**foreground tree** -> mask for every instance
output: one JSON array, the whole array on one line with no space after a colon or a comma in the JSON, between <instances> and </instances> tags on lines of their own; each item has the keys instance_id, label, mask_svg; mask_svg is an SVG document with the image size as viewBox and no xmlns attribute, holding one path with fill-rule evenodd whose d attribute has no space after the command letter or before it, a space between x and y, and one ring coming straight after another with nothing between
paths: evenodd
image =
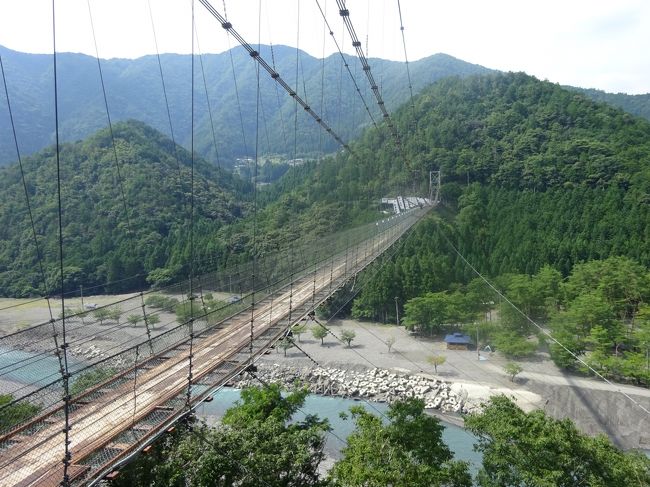
<instances>
[{"instance_id":1,"label":"foreground tree","mask_svg":"<svg viewBox=\"0 0 650 487\"><path fill-rule=\"evenodd\" d=\"M443 429L438 419L424 413L424 404L421 400L411 399L404 402L397 402L391 405L387 414L390 421L386 423L380 418L368 412L363 407L355 407L350 410L356 423L356 430L348 437L347 445L342 452L344 457L336 463L330 473L331 480L335 486L364 487L400 487L471 486L472 482L465 462L452 461L452 454L441 438Z\"/></svg>"},{"instance_id":2,"label":"foreground tree","mask_svg":"<svg viewBox=\"0 0 650 487\"><path fill-rule=\"evenodd\" d=\"M626 487L630 485L650 485L650 460L641 454L620 452L605 436L591 437L581 434L570 420L557 420L549 417L540 409L527 414L504 395L491 398L483 412L469 415L465 421L466 428L480 438L476 447L483 455L483 465L477 477L479 485L487 487L533 487L546 486L571 487L580 485L606 487Z\"/></svg>"},{"instance_id":3,"label":"foreground tree","mask_svg":"<svg viewBox=\"0 0 650 487\"><path fill-rule=\"evenodd\" d=\"M181 429L177 435L169 437L152 455L143 456L126 469L115 482L116 486L193 487L254 487L323 486L327 484L319 478L318 467L323 458L324 435L329 428L327 423L309 415L302 421L288 422L303 404L307 393L305 389L282 396L280 386L272 385L265 388L247 388L242 391L241 400L225 414L221 424L215 428L196 424L189 430Z\"/></svg>"}]
</instances>

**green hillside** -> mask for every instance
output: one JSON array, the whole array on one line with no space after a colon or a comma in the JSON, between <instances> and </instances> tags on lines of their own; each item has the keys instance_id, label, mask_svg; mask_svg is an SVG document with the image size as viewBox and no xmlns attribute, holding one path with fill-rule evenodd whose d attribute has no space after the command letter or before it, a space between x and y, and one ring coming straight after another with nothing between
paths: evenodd
<instances>
[{"instance_id":1,"label":"green hillside","mask_svg":"<svg viewBox=\"0 0 650 487\"><path fill-rule=\"evenodd\" d=\"M186 251L189 215L190 171L190 155L183 149L178 147L179 165L171 141L162 134L139 122L130 121L113 125L122 184L118 176L108 129L103 129L84 141L66 144L61 147L61 163L65 270L68 290L78 289L81 284L98 292L143 288L148 271L161 267L175 268L178 255ZM37 294L42 286L18 164L2 169L0 179L0 295L19 296ZM58 258L58 231L55 150L51 147L24 159L25 175L39 241L51 288L55 280ZM195 217L197 233L232 222L246 214L251 187L200 158L195 163ZM105 283L131 278L111 286Z\"/></svg>"},{"instance_id":2,"label":"green hillside","mask_svg":"<svg viewBox=\"0 0 650 487\"><path fill-rule=\"evenodd\" d=\"M238 94L235 89L229 51L219 54L207 54L202 57L218 147L215 151L200 62L196 62L195 111L195 150L209 161L217 162L217 153L223 166L232 167L235 158L252 157L254 151L256 100L255 62L242 47L232 48L233 63L237 78ZM30 154L54 143L52 56L19 53L0 46L21 149L24 154ZM102 67L112 121L137 119L169 135L169 126L156 56L146 56L135 60L117 59L102 60ZM301 52L299 92L345 140L351 140L371 123L338 54L327 57L323 68L322 60ZM107 122L96 59L82 54L60 53L58 57L59 92L61 137L65 141L79 140L106 126ZM260 150L262 154L279 154L293 159L293 100L264 72L261 81L261 127ZM161 59L176 142L188 148L190 141L190 55L162 54ZM441 53L410 63L414 89L419 90L442 77L455 75L464 76L490 71ZM371 58L372 67L388 107L394 109L409 97L404 63ZM298 151L301 156L321 151L332 152L338 149L336 142L321 131L309 116L299 110ZM296 49L284 46L261 46L260 53L270 63L273 58L277 70L291 86L295 85ZM0 166L16 160L4 95L0 95ZM382 119L357 58L345 56L377 121ZM241 103L241 121L236 95Z\"/></svg>"},{"instance_id":3,"label":"green hillside","mask_svg":"<svg viewBox=\"0 0 650 487\"><path fill-rule=\"evenodd\" d=\"M410 107L403 107L394 114L403 135L406 154L402 157L385 131L368 130L352 147L354 152L303 168L300 178L285 177L277 187L277 200L268 204L260 221L265 238L288 239L307 233L322 233L377 216L379 197L405 193L426 185L429 170L443 170L443 205L413 232L396 258L384 264L376 278L366 285L350 310L355 316L395 322L395 296L406 323L441 332L440 324L421 321L432 313L447 323L473 322L485 309L485 301L499 302L455 252L453 246L534 318L553 323L557 332L578 351L586 351L599 338L605 350L614 350L622 335L626 336L629 359L619 355L618 376L650 381L650 370L633 366L645 353L633 324L635 317L650 315L641 305L650 299L650 123L605 104L523 74L504 74L441 80L415 99L415 124ZM501 309L503 334L490 335L490 343L518 355L535 349L524 339L536 330L506 309ZM595 320L576 329L575 318L584 307L598 309L608 326L607 339L589 336ZM413 317L419 303L435 310ZM562 365L576 365L560 356L555 356ZM291 232L283 229L291 222Z\"/></svg>"},{"instance_id":4,"label":"green hillside","mask_svg":"<svg viewBox=\"0 0 650 487\"><path fill-rule=\"evenodd\" d=\"M591 259L602 259L612 255L625 255L645 265L650 264L650 168L650 123L602 103L595 103L584 96L523 74L502 74L440 80L415 98L416 121L413 125L411 108L403 107L394 116L404 137L405 158L397 152L387 132L369 130L353 145L354 155L340 154L333 160L314 167L305 175L306 181L293 191L292 201L300 201L312 214L308 221L315 225L314 211L328 207L336 209L335 213L373 207L379 197L411 190L414 182L422 185L428 183L428 171L442 169L444 209L463 253L491 276L507 272L534 272L549 263L567 274L575 263Z\"/></svg>"},{"instance_id":5,"label":"green hillside","mask_svg":"<svg viewBox=\"0 0 650 487\"><path fill-rule=\"evenodd\" d=\"M565 87L582 93L593 100L606 103L620 108L627 112L644 118L650 120L650 93L643 94L631 95L624 93L609 93L601 90L570 87Z\"/></svg>"},{"instance_id":6,"label":"green hillside","mask_svg":"<svg viewBox=\"0 0 650 487\"><path fill-rule=\"evenodd\" d=\"M405 134L411 170L441 168L444 180L443 205L407 239L397 257L383 266L375 279L357 297L351 310L352 315L394 322L396 297L405 326L427 333L443 333L460 325L474 337L480 320L481 341L511 358L521 358L547 346L557 365L587 372L586 364L611 379L649 385L650 381L650 271L650 123L574 92L520 73L440 81L417 97L415 130L409 133L406 127L412 127L410 110L402 109L395 115ZM521 310L550 329L554 336L581 358L581 362L554 343L477 278L455 249L492 281ZM382 145L375 161L390 160L385 156L395 152L391 144L369 133L356 149L360 152ZM487 310L498 310L496 321L484 322ZM393 169L407 165L400 161Z\"/></svg>"}]
</instances>

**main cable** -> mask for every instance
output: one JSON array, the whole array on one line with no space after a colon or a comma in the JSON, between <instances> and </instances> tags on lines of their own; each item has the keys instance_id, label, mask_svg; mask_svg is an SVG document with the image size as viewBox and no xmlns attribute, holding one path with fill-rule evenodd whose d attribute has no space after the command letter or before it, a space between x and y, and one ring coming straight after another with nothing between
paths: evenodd
<instances>
[{"instance_id":1,"label":"main cable","mask_svg":"<svg viewBox=\"0 0 650 487\"><path fill-rule=\"evenodd\" d=\"M339 12L352 40L352 44L356 51L372 90L375 96L378 105L393 137L397 147L402 151L402 146L399 134L386 108L377 84L371 72L371 68L365 55L350 18L350 13L345 4L344 0L336 0L339 7Z\"/></svg>"},{"instance_id":2,"label":"main cable","mask_svg":"<svg viewBox=\"0 0 650 487\"><path fill-rule=\"evenodd\" d=\"M228 22L207 0L198 0L208 11L212 15L221 23L222 27L230 33L248 52L271 76L277 83L285 89L286 92L300 104L305 111L343 147L352 153L353 152L347 143L344 142L341 138L298 94L297 92L288 85L276 70L267 63L257 50L253 49L249 43L233 28L232 23Z\"/></svg>"},{"instance_id":3,"label":"main cable","mask_svg":"<svg viewBox=\"0 0 650 487\"><path fill-rule=\"evenodd\" d=\"M353 83L356 92L361 99L365 109L375 128L378 129L378 126L374 117L371 112L367 103L363 95L355 77L351 71L349 65L345 57L330 25L326 17L326 13L321 6L319 0L315 0L319 10L323 18L325 26L326 26L332 39L335 44L340 57L341 57L343 65L346 69Z\"/></svg>"}]
</instances>

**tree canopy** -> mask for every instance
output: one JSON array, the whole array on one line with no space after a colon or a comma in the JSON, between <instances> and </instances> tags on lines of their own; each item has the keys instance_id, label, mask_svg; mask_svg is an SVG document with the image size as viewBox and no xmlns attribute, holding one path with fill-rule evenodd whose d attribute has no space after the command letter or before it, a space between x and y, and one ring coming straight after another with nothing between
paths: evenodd
<instances>
[{"instance_id":1,"label":"tree canopy","mask_svg":"<svg viewBox=\"0 0 650 487\"><path fill-rule=\"evenodd\" d=\"M383 487L387 485L398 487L471 486L472 482L466 463L453 460L453 455L442 439L443 428L438 419L424 413L424 404L421 400L411 399L406 401L393 403L387 413L388 423L361 407L352 408L352 415L357 429L347 438L347 446L342 450L343 458L336 462L331 472L331 477L334 485L344 487Z\"/></svg>"},{"instance_id":2,"label":"tree canopy","mask_svg":"<svg viewBox=\"0 0 650 487\"><path fill-rule=\"evenodd\" d=\"M570 420L558 420L548 417L541 409L526 413L504 396L496 396L491 398L483 412L469 415L465 422L466 427L479 438L477 449L483 454L483 465L478 475L478 484L484 487L572 487L578 485L606 487L626 487L630 485L650 485L650 459L639 453L625 453L620 451L604 436L591 437L581 434Z\"/></svg>"}]
</instances>

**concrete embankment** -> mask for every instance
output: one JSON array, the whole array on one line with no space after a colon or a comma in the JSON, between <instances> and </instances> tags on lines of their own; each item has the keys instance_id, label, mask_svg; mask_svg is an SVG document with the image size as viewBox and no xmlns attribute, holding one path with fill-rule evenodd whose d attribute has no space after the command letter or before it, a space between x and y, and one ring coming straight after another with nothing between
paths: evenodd
<instances>
[{"instance_id":1,"label":"concrete embankment","mask_svg":"<svg viewBox=\"0 0 650 487\"><path fill-rule=\"evenodd\" d=\"M276 383L289 387L299 385L307 386L309 393L389 403L396 400L414 397L424 400L426 409L438 410L444 413L470 413L479 407L465 394L452 391L450 383L421 374L407 374L385 369L373 369L362 371L341 369L330 367L305 368L274 364L259 365L259 370L255 375L265 382ZM234 383L235 387L241 388L251 385L259 385L259 380L252 376L245 374Z\"/></svg>"}]
</instances>

